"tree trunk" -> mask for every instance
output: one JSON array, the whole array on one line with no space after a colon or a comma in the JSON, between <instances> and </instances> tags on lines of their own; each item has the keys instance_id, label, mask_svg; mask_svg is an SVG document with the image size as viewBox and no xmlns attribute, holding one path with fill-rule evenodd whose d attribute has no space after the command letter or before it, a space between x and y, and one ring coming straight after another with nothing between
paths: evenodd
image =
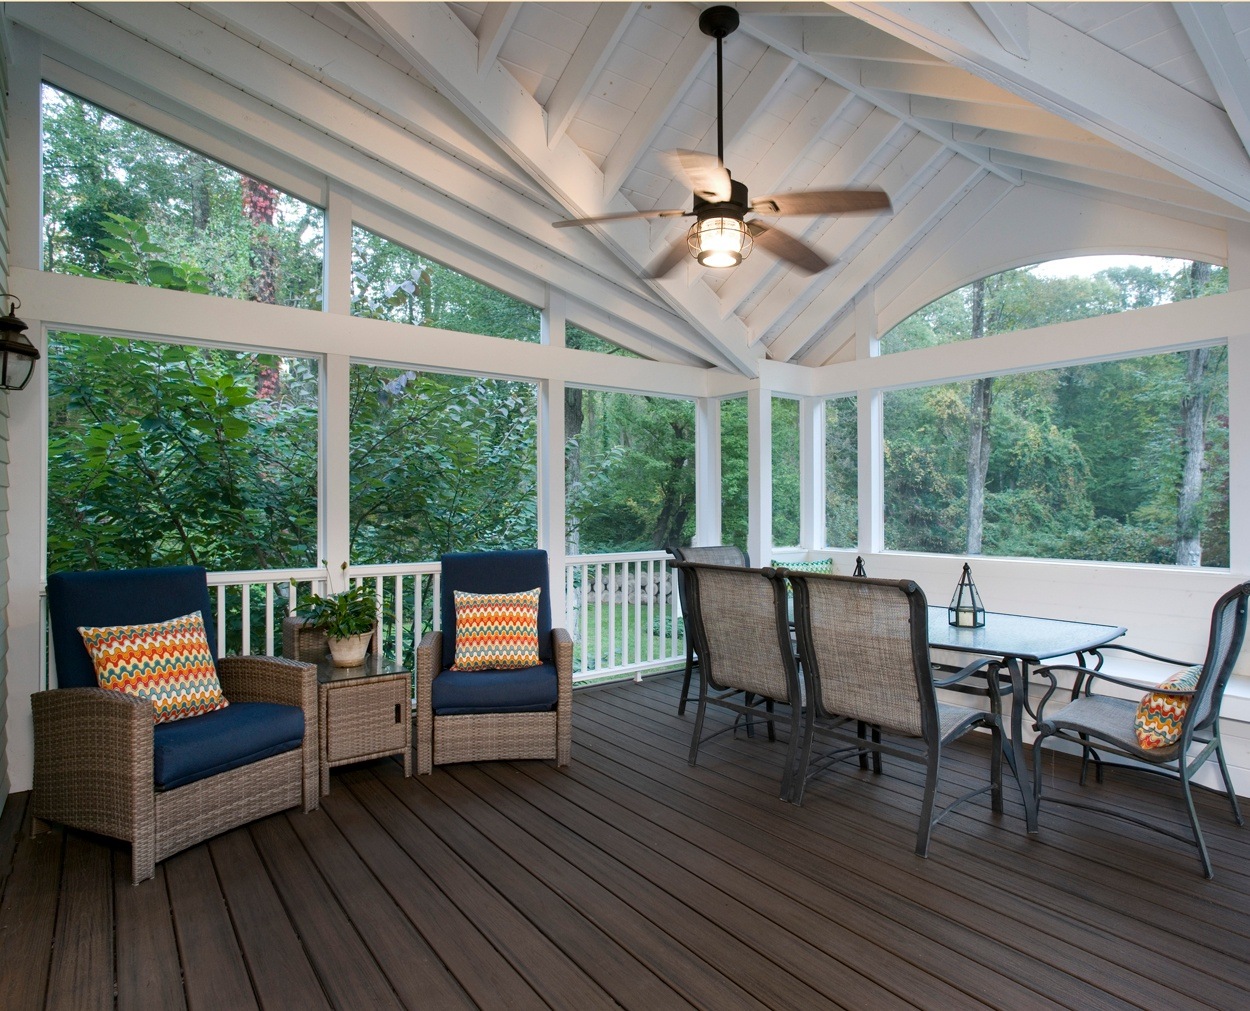
<instances>
[{"instance_id":1,"label":"tree trunk","mask_svg":"<svg viewBox=\"0 0 1250 1011\"><path fill-rule=\"evenodd\" d=\"M980 554L982 550L986 482L991 444L989 431L993 397L993 378L987 377L973 381L970 395L969 410L969 445L967 470L968 516L967 553ZM972 339L983 338L985 331L985 315L984 306L985 284L983 278L972 285Z\"/></svg>"},{"instance_id":2,"label":"tree trunk","mask_svg":"<svg viewBox=\"0 0 1250 1011\"><path fill-rule=\"evenodd\" d=\"M1175 561L1178 566L1200 566L1202 555L1201 535L1202 521L1201 502L1205 464L1205 437L1207 406L1206 387L1206 371L1211 352L1209 348L1199 348L1186 352L1186 391L1181 400L1182 469L1178 495ZM1194 262L1190 270L1190 297L1196 296L1210 278L1210 264Z\"/></svg>"}]
</instances>

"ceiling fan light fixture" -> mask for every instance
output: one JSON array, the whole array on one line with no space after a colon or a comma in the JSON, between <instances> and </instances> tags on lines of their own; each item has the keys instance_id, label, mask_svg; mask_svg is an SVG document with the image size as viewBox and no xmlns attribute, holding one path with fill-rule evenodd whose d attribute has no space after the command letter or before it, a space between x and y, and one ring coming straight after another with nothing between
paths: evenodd
<instances>
[{"instance_id":1,"label":"ceiling fan light fixture","mask_svg":"<svg viewBox=\"0 0 1250 1011\"><path fill-rule=\"evenodd\" d=\"M743 221L739 218L718 216L705 218L692 225L688 234L688 242L691 253L702 266L712 268L723 268L737 266L749 255L753 247L753 237Z\"/></svg>"}]
</instances>

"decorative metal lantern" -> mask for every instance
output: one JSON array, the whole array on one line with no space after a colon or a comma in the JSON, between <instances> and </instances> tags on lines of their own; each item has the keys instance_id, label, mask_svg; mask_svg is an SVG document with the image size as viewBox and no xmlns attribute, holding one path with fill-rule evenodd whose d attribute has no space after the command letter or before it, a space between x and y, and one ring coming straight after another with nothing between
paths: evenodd
<instances>
[{"instance_id":1,"label":"decorative metal lantern","mask_svg":"<svg viewBox=\"0 0 1250 1011\"><path fill-rule=\"evenodd\" d=\"M862 556L857 556L854 570L852 574L855 577L866 578L867 576Z\"/></svg>"},{"instance_id":2,"label":"decorative metal lantern","mask_svg":"<svg viewBox=\"0 0 1250 1011\"><path fill-rule=\"evenodd\" d=\"M969 564L965 563L958 583L948 609L949 622L952 626L972 628L985 626L985 610L978 591L972 577Z\"/></svg>"},{"instance_id":3,"label":"decorative metal lantern","mask_svg":"<svg viewBox=\"0 0 1250 1011\"><path fill-rule=\"evenodd\" d=\"M11 299L8 316L0 316L0 388L14 391L23 389L29 382L34 370L34 366L41 356L39 352L24 335L29 326L14 313L21 303L16 297L6 292L0 292L0 298Z\"/></svg>"}]
</instances>

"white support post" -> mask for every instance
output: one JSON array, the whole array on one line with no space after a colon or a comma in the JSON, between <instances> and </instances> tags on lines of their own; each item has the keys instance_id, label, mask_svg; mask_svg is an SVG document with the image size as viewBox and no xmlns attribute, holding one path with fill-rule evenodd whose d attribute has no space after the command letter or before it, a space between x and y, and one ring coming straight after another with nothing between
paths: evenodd
<instances>
[{"instance_id":1,"label":"white support post","mask_svg":"<svg viewBox=\"0 0 1250 1011\"><path fill-rule=\"evenodd\" d=\"M826 547L825 475L825 399L817 397L802 397L799 407L800 441L800 524L799 545L808 552Z\"/></svg>"},{"instance_id":2,"label":"white support post","mask_svg":"<svg viewBox=\"0 0 1250 1011\"><path fill-rule=\"evenodd\" d=\"M747 394L748 414L748 541L747 550L754 566L765 566L771 562L772 540L772 393L757 382Z\"/></svg>"},{"instance_id":3,"label":"white support post","mask_svg":"<svg viewBox=\"0 0 1250 1011\"><path fill-rule=\"evenodd\" d=\"M696 523L694 543L702 545L714 545L722 543L722 479L721 456L721 401L713 398L699 398L695 400L696 420L695 457L695 481Z\"/></svg>"},{"instance_id":4,"label":"white support post","mask_svg":"<svg viewBox=\"0 0 1250 1011\"><path fill-rule=\"evenodd\" d=\"M562 626L566 607L566 581L565 577L567 536L565 455L566 451L565 408L566 384L562 379L548 379L538 384L538 474L537 478L538 544L547 551L549 558L552 620ZM565 346L565 299L562 293L549 288L546 305L541 314L541 344L558 347Z\"/></svg>"},{"instance_id":5,"label":"white support post","mask_svg":"<svg viewBox=\"0 0 1250 1011\"><path fill-rule=\"evenodd\" d=\"M332 184L327 194L323 270L323 308L326 312L350 316L351 306L351 272L353 205L349 197Z\"/></svg>"},{"instance_id":6,"label":"white support post","mask_svg":"<svg viewBox=\"0 0 1250 1011\"><path fill-rule=\"evenodd\" d=\"M350 412L350 358L345 355L326 355L323 364L321 391L321 433L319 486L320 492L319 514L321 518L321 555L336 578L343 562L350 562ZM335 590L343 589L342 584L336 584Z\"/></svg>"}]
</instances>

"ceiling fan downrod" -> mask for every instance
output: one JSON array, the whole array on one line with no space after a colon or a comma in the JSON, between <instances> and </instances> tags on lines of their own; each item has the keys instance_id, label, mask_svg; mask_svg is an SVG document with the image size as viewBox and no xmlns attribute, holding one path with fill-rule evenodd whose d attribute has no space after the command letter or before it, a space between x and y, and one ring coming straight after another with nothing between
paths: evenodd
<instances>
[{"instance_id":1,"label":"ceiling fan downrod","mask_svg":"<svg viewBox=\"0 0 1250 1011\"><path fill-rule=\"evenodd\" d=\"M723 142L723 39L734 32L739 26L739 13L733 8L724 4L705 9L699 16L700 31L716 40L717 102L717 154L720 164L724 166Z\"/></svg>"}]
</instances>

